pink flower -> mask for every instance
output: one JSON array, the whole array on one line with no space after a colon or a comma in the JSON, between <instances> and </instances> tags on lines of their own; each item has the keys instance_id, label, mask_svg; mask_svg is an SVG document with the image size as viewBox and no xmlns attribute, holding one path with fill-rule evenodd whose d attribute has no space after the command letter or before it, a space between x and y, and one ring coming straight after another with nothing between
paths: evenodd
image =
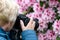
<instances>
[{"instance_id":1,"label":"pink flower","mask_svg":"<svg viewBox=\"0 0 60 40\"><path fill-rule=\"evenodd\" d=\"M57 35L53 32L55 31L49 30L47 30L47 32L43 34L44 33L39 33L38 36L38 40L56 40Z\"/></svg>"},{"instance_id":2,"label":"pink flower","mask_svg":"<svg viewBox=\"0 0 60 40\"><path fill-rule=\"evenodd\" d=\"M38 30L43 31L45 31L43 30L48 28L48 27L47 23L44 19L40 18L42 19L39 19L39 26Z\"/></svg>"},{"instance_id":3,"label":"pink flower","mask_svg":"<svg viewBox=\"0 0 60 40\"><path fill-rule=\"evenodd\" d=\"M17 0L18 5L19 3L20 8L19 13L22 13L27 11L30 6L32 7L34 3L38 2L35 0Z\"/></svg>"},{"instance_id":4,"label":"pink flower","mask_svg":"<svg viewBox=\"0 0 60 40\"><path fill-rule=\"evenodd\" d=\"M34 17L33 14L34 13L30 13L26 15L27 17L32 18Z\"/></svg>"},{"instance_id":5,"label":"pink flower","mask_svg":"<svg viewBox=\"0 0 60 40\"><path fill-rule=\"evenodd\" d=\"M52 26L53 26L53 30L56 34L60 35L60 20L56 20Z\"/></svg>"},{"instance_id":6,"label":"pink flower","mask_svg":"<svg viewBox=\"0 0 60 40\"><path fill-rule=\"evenodd\" d=\"M25 16L35 18L39 19L42 18L42 14L38 12L33 12L28 14Z\"/></svg>"},{"instance_id":7,"label":"pink flower","mask_svg":"<svg viewBox=\"0 0 60 40\"><path fill-rule=\"evenodd\" d=\"M39 3L35 3L33 6L34 13L35 12L40 12L41 13L44 9L45 8L41 7Z\"/></svg>"},{"instance_id":8,"label":"pink flower","mask_svg":"<svg viewBox=\"0 0 60 40\"><path fill-rule=\"evenodd\" d=\"M48 39L49 40L56 40L56 38L57 36L53 30L48 30L46 34L46 35Z\"/></svg>"},{"instance_id":9,"label":"pink flower","mask_svg":"<svg viewBox=\"0 0 60 40\"><path fill-rule=\"evenodd\" d=\"M19 11L20 14L24 14L22 13L27 12L27 8L23 7L20 6Z\"/></svg>"},{"instance_id":10,"label":"pink flower","mask_svg":"<svg viewBox=\"0 0 60 40\"><path fill-rule=\"evenodd\" d=\"M48 2L50 7L56 7L59 2L57 1L59 0L49 0L49 2Z\"/></svg>"},{"instance_id":11,"label":"pink flower","mask_svg":"<svg viewBox=\"0 0 60 40\"><path fill-rule=\"evenodd\" d=\"M21 6L31 6L38 1L34 0L17 0L18 4Z\"/></svg>"},{"instance_id":12,"label":"pink flower","mask_svg":"<svg viewBox=\"0 0 60 40\"><path fill-rule=\"evenodd\" d=\"M40 33L38 33L38 40L47 40L47 38L46 34Z\"/></svg>"},{"instance_id":13,"label":"pink flower","mask_svg":"<svg viewBox=\"0 0 60 40\"><path fill-rule=\"evenodd\" d=\"M43 15L44 16L43 19L47 22L53 22L55 18L55 12L50 8L48 8L44 10Z\"/></svg>"}]
</instances>

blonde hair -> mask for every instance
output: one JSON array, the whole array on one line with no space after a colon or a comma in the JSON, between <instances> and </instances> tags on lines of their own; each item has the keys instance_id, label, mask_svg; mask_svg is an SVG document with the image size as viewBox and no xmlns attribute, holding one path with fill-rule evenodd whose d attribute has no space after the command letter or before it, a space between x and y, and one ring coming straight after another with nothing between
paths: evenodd
<instances>
[{"instance_id":1,"label":"blonde hair","mask_svg":"<svg viewBox=\"0 0 60 40\"><path fill-rule=\"evenodd\" d=\"M15 22L16 18L18 14L18 11L19 7L17 3L13 0L0 0L0 26L5 24L6 23L10 21L13 22Z\"/></svg>"}]
</instances>

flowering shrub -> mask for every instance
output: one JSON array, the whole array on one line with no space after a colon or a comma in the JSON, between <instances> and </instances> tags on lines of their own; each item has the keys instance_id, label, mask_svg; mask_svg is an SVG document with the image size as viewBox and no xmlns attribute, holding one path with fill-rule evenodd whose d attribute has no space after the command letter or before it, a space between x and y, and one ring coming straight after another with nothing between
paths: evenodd
<instances>
[{"instance_id":1,"label":"flowering shrub","mask_svg":"<svg viewBox=\"0 0 60 40\"><path fill-rule=\"evenodd\" d=\"M56 40L57 35L56 35L54 31L50 30L48 30L45 34L41 33L40 32L38 36L39 38L37 39L42 40Z\"/></svg>"},{"instance_id":2,"label":"flowering shrub","mask_svg":"<svg viewBox=\"0 0 60 40\"><path fill-rule=\"evenodd\" d=\"M17 0L17 2L19 5L20 6L19 13L24 14L28 17L35 18L37 18L39 21L39 28L36 30L39 31L38 34L38 39L41 40L58 40L58 37L60 37L60 0Z\"/></svg>"}]
</instances>

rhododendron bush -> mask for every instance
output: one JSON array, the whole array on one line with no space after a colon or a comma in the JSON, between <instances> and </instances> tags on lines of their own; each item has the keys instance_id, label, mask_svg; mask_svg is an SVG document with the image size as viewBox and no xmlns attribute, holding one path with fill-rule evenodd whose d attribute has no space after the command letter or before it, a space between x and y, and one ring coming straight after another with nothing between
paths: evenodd
<instances>
[{"instance_id":1,"label":"rhododendron bush","mask_svg":"<svg viewBox=\"0 0 60 40\"><path fill-rule=\"evenodd\" d=\"M17 4L18 3L20 7L19 12L20 14L24 14L28 17L31 18L29 17L33 18L37 18L39 21L39 28L37 29L38 33L37 32L38 36L37 34L38 38L38 40L60 40L59 37L60 39L60 0L17 0Z\"/></svg>"}]
</instances>

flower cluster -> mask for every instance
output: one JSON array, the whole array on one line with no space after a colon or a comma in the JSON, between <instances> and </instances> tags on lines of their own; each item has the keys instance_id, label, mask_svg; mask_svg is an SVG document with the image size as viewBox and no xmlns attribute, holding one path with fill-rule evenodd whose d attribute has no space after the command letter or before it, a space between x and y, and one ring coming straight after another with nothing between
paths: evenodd
<instances>
[{"instance_id":1,"label":"flower cluster","mask_svg":"<svg viewBox=\"0 0 60 40\"><path fill-rule=\"evenodd\" d=\"M60 35L60 20L56 20L53 25L53 30L56 34Z\"/></svg>"},{"instance_id":2,"label":"flower cluster","mask_svg":"<svg viewBox=\"0 0 60 40\"><path fill-rule=\"evenodd\" d=\"M53 22L55 18L55 12L50 8L46 9L42 10L44 11L40 10L42 12L38 12L39 10L32 13L26 15L27 17L36 18L39 20L39 30L42 31L47 28L48 28L47 22L48 23L49 22Z\"/></svg>"},{"instance_id":3,"label":"flower cluster","mask_svg":"<svg viewBox=\"0 0 60 40\"><path fill-rule=\"evenodd\" d=\"M59 2L57 1L59 0L49 0L49 6L52 7L56 7Z\"/></svg>"},{"instance_id":4,"label":"flower cluster","mask_svg":"<svg viewBox=\"0 0 60 40\"><path fill-rule=\"evenodd\" d=\"M57 35L53 32L55 31L49 30L44 34L43 33L39 33L38 38L38 40L56 40Z\"/></svg>"},{"instance_id":5,"label":"flower cluster","mask_svg":"<svg viewBox=\"0 0 60 40\"><path fill-rule=\"evenodd\" d=\"M19 13L22 13L29 10L26 10L29 8L27 7L34 6L32 5L38 1L34 0L17 0L18 3L20 7Z\"/></svg>"}]
</instances>

